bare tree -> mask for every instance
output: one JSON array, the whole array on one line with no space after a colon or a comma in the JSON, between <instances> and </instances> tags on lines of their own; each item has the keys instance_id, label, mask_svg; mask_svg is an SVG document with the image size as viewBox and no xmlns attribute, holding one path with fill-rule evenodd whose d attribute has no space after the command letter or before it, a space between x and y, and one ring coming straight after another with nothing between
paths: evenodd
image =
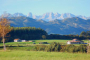
<instances>
[{"instance_id":1,"label":"bare tree","mask_svg":"<svg viewBox=\"0 0 90 60\"><path fill-rule=\"evenodd\" d=\"M0 18L0 35L2 38L3 42L4 50L6 50L5 42L5 38L6 34L10 32L11 30L9 21L5 18Z\"/></svg>"}]
</instances>

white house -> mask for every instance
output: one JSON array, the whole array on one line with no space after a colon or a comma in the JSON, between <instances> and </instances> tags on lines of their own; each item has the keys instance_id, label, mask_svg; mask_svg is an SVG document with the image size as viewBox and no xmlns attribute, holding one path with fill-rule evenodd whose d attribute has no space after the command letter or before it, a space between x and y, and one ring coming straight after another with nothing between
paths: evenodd
<instances>
[{"instance_id":1,"label":"white house","mask_svg":"<svg viewBox=\"0 0 90 60\"><path fill-rule=\"evenodd\" d=\"M14 39L14 42L26 42L26 40L16 39Z\"/></svg>"},{"instance_id":2,"label":"white house","mask_svg":"<svg viewBox=\"0 0 90 60\"><path fill-rule=\"evenodd\" d=\"M73 39L72 41L67 41L67 44L83 44L84 42L77 39Z\"/></svg>"},{"instance_id":3,"label":"white house","mask_svg":"<svg viewBox=\"0 0 90 60\"><path fill-rule=\"evenodd\" d=\"M21 40L22 42L26 42L26 40Z\"/></svg>"},{"instance_id":4,"label":"white house","mask_svg":"<svg viewBox=\"0 0 90 60\"><path fill-rule=\"evenodd\" d=\"M14 42L21 42L21 40L19 39L14 39Z\"/></svg>"}]
</instances>

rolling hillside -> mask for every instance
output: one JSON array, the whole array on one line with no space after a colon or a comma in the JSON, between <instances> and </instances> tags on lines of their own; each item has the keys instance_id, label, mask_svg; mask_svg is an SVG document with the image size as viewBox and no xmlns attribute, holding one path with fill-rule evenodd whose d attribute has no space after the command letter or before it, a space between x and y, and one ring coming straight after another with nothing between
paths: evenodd
<instances>
[{"instance_id":1,"label":"rolling hillside","mask_svg":"<svg viewBox=\"0 0 90 60\"><path fill-rule=\"evenodd\" d=\"M57 20L47 22L39 19L39 20L34 19L27 17L9 17L11 18L7 18L10 20L11 26L16 27L32 27L41 28L47 31L49 35L50 34L52 33L57 34L79 34L83 31L87 31L90 30L90 19L86 20L76 17L63 19L64 20L59 20L55 19Z\"/></svg>"}]
</instances>

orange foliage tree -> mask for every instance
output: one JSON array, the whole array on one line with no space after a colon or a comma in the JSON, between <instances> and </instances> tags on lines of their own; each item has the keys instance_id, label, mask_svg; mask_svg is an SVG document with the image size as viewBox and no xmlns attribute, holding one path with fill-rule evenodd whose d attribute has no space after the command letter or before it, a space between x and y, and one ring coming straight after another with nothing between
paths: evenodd
<instances>
[{"instance_id":1,"label":"orange foliage tree","mask_svg":"<svg viewBox=\"0 0 90 60\"><path fill-rule=\"evenodd\" d=\"M9 21L5 18L0 18L0 35L2 38L4 49L5 50L6 50L5 43L5 38L6 34L10 32L11 30Z\"/></svg>"}]
</instances>

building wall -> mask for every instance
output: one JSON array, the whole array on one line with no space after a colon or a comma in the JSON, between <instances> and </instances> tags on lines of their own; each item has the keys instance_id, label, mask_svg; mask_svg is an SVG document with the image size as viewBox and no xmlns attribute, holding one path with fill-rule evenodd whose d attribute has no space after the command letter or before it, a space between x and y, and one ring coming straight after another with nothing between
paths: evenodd
<instances>
[{"instance_id":1,"label":"building wall","mask_svg":"<svg viewBox=\"0 0 90 60\"><path fill-rule=\"evenodd\" d=\"M80 42L67 42L67 44L80 44Z\"/></svg>"},{"instance_id":2,"label":"building wall","mask_svg":"<svg viewBox=\"0 0 90 60\"><path fill-rule=\"evenodd\" d=\"M14 42L17 42L17 40L14 40Z\"/></svg>"},{"instance_id":3,"label":"building wall","mask_svg":"<svg viewBox=\"0 0 90 60\"><path fill-rule=\"evenodd\" d=\"M26 40L22 40L22 42L26 42Z\"/></svg>"},{"instance_id":4,"label":"building wall","mask_svg":"<svg viewBox=\"0 0 90 60\"><path fill-rule=\"evenodd\" d=\"M67 42L67 44L71 44L71 42Z\"/></svg>"},{"instance_id":5,"label":"building wall","mask_svg":"<svg viewBox=\"0 0 90 60\"><path fill-rule=\"evenodd\" d=\"M14 40L14 42L21 42L21 40Z\"/></svg>"}]
</instances>

